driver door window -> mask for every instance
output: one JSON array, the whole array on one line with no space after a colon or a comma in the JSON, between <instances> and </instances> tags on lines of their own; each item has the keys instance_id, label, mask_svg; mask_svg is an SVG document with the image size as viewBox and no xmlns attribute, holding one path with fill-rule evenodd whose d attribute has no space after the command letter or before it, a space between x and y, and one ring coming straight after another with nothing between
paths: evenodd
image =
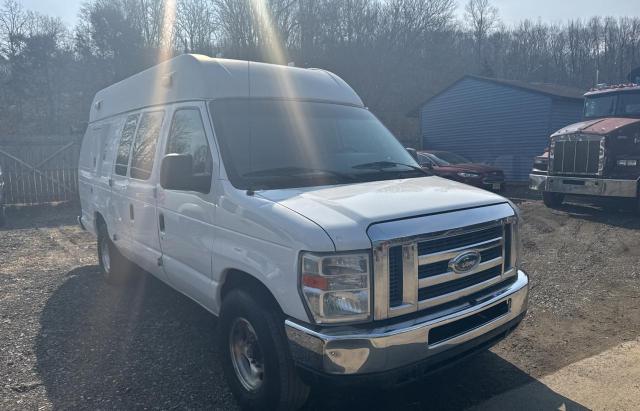
<instances>
[{"instance_id":1,"label":"driver door window","mask_svg":"<svg viewBox=\"0 0 640 411\"><path fill-rule=\"evenodd\" d=\"M193 166L192 170L194 176L212 176L213 162L199 108L187 108L177 110L174 115L167 143L166 154L190 154L193 159Z\"/></svg>"}]
</instances>

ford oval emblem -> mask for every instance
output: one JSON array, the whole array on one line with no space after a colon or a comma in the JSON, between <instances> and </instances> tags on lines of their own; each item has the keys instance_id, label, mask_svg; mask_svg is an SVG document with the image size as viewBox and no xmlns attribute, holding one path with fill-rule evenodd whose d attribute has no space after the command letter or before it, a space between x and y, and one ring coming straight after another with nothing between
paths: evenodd
<instances>
[{"instance_id":1,"label":"ford oval emblem","mask_svg":"<svg viewBox=\"0 0 640 411\"><path fill-rule=\"evenodd\" d=\"M468 251L462 253L458 255L449 262L450 269L459 274L466 273L473 270L480 264L481 260L481 256L479 252L475 251Z\"/></svg>"}]
</instances>

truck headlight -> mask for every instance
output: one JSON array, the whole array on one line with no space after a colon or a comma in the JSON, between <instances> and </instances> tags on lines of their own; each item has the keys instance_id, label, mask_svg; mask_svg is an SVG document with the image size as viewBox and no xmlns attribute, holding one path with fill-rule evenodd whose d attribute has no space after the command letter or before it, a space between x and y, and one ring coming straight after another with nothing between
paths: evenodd
<instances>
[{"instance_id":1,"label":"truck headlight","mask_svg":"<svg viewBox=\"0 0 640 411\"><path fill-rule=\"evenodd\" d=\"M362 321L370 318L370 285L371 281L370 258L370 253L321 254L303 252L301 256L300 277L300 288L306 304L316 323L334 323L352 321Z\"/></svg>"},{"instance_id":2,"label":"truck headlight","mask_svg":"<svg viewBox=\"0 0 640 411\"><path fill-rule=\"evenodd\" d=\"M458 172L457 175L464 178L477 178L481 177L481 175L476 173L466 172Z\"/></svg>"},{"instance_id":3,"label":"truck headlight","mask_svg":"<svg viewBox=\"0 0 640 411\"><path fill-rule=\"evenodd\" d=\"M535 157L534 162L533 169L535 170L544 171L548 171L549 161L549 159L544 157Z\"/></svg>"}]
</instances>

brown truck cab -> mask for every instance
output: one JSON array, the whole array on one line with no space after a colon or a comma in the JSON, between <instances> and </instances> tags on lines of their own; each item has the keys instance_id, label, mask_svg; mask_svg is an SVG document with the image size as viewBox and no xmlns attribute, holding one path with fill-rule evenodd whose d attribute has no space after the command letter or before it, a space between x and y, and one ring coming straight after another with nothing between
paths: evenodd
<instances>
[{"instance_id":1,"label":"brown truck cab","mask_svg":"<svg viewBox=\"0 0 640 411\"><path fill-rule=\"evenodd\" d=\"M550 136L549 147L542 155L535 158L533 169L530 175L530 188L542 192L545 205L552 207L560 205L567 194L575 195L628 198L636 200L636 208L640 211L639 183L640 177L640 84L630 83L613 86L609 85L596 87L585 94L584 121L564 127Z\"/></svg>"}]
</instances>

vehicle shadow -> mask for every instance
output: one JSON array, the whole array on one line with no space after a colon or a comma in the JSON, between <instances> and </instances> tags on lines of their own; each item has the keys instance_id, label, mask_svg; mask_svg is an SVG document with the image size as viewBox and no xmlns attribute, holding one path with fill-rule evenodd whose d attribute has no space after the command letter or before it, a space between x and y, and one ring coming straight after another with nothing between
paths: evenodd
<instances>
[{"instance_id":1,"label":"vehicle shadow","mask_svg":"<svg viewBox=\"0 0 640 411\"><path fill-rule=\"evenodd\" d=\"M41 314L40 329L36 341L37 369L54 409L136 409L140 408L167 409L237 409L223 376L216 346L215 318L196 304L149 275L142 275L125 287L108 286L102 282L97 266L83 266L67 273L67 279L49 298ZM468 361L426 379L396 389L382 390L315 387L306 409L398 409L405 410L423 409L460 410L475 405L506 391L536 381L516 367L493 353L485 352ZM538 383L535 399L538 409L557 409L564 404L566 410L582 410L586 409Z\"/></svg>"},{"instance_id":2,"label":"vehicle shadow","mask_svg":"<svg viewBox=\"0 0 640 411\"><path fill-rule=\"evenodd\" d=\"M355 409L362 410L464 410L471 409L499 411L513 409L524 410L548 410L587 411L587 408L557 393L494 353L488 351L477 355L448 369L402 387L385 390L375 390L342 388L337 390L324 387L314 391L307 406L308 410L334 409L345 410Z\"/></svg>"},{"instance_id":3,"label":"vehicle shadow","mask_svg":"<svg viewBox=\"0 0 640 411\"><path fill-rule=\"evenodd\" d=\"M37 369L54 409L129 409L152 408L157 409L209 408L227 409L236 406L227 388L217 359L215 339L215 318L196 304L149 275L143 274L125 286L112 287L102 281L98 266L84 266L73 270L67 274L68 279L49 298L41 314L40 331L36 339Z\"/></svg>"},{"instance_id":4,"label":"vehicle shadow","mask_svg":"<svg viewBox=\"0 0 640 411\"><path fill-rule=\"evenodd\" d=\"M614 199L605 199L595 200L590 202L583 199L570 197L566 202L552 210L566 213L573 218L576 218L618 227L633 229L640 229L640 218L637 213L633 210L634 205L629 201Z\"/></svg>"}]
</instances>

